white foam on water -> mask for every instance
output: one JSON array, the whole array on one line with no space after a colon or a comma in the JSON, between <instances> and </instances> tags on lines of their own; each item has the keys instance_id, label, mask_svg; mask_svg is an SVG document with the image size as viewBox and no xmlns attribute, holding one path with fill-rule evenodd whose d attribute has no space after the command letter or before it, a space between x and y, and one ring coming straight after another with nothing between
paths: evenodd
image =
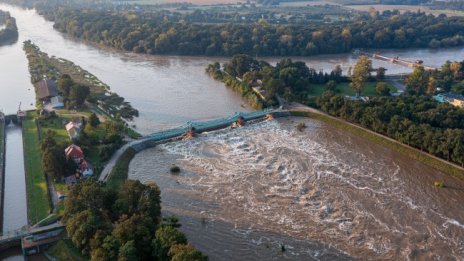
<instances>
[{"instance_id":1,"label":"white foam on water","mask_svg":"<svg viewBox=\"0 0 464 261\"><path fill-rule=\"evenodd\" d=\"M452 226L462 230L463 226L459 221L441 216L444 221L441 226L428 222L427 207L405 193L409 189L400 178L401 167L397 164L375 156L371 149L366 152L342 143L324 140L323 133L318 132L320 125L308 122L306 131L312 133L306 134L282 125L279 121L273 120L259 123L232 130L221 130L203 135L191 140L167 143L160 146L163 151L173 155L180 155L182 167L198 174L198 179L186 179L182 181L193 187L198 186L203 188L201 197L212 198L219 203L219 211L211 214L211 218L233 223L237 220L275 229L284 234L318 240L326 244L334 244L343 252L371 251L372 255L395 257L398 253L403 253L402 259L407 259L406 251L398 251L398 244L405 244L408 248L409 242L398 243L411 233L424 233L424 229L430 230L430 236L440 235L440 240L451 246L459 246L455 238L445 238L450 233L441 232ZM400 215L394 212L395 208L401 208L414 218L412 222L403 220ZM253 229L244 230L236 229L235 233L248 235ZM464 254L462 250L456 254Z\"/></svg>"}]
</instances>

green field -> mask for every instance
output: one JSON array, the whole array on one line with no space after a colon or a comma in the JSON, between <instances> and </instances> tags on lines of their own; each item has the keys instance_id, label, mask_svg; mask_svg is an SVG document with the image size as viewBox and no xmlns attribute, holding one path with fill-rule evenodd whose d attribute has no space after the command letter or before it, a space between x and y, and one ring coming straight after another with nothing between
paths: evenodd
<instances>
[{"instance_id":1,"label":"green field","mask_svg":"<svg viewBox=\"0 0 464 261\"><path fill-rule=\"evenodd\" d=\"M345 82L344 82L337 84L336 91L337 94L347 96L352 96L356 95L356 92L350 87L349 83ZM314 96L318 96L323 95L321 94L327 90L327 89L325 84L310 84L309 88L310 90L310 94ZM361 96L379 96L375 88L376 84L376 82L367 82L364 90L361 94ZM386 83L387 85L390 89L390 93L394 93L397 92L397 88L392 85L388 83Z\"/></svg>"},{"instance_id":2,"label":"green field","mask_svg":"<svg viewBox=\"0 0 464 261\"><path fill-rule=\"evenodd\" d=\"M45 174L42 165L41 154L39 148L39 143L38 130L33 115L36 112L28 112L26 120L23 123L24 160L26 176L27 199L28 209L28 219L30 224L34 224L43 219L50 213L50 204Z\"/></svg>"}]
</instances>

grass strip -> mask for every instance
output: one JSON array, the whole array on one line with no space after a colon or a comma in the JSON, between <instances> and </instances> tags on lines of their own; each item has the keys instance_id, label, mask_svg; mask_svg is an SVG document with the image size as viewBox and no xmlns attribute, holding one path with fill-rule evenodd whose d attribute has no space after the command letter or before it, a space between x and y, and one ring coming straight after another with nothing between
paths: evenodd
<instances>
[{"instance_id":1,"label":"grass strip","mask_svg":"<svg viewBox=\"0 0 464 261\"><path fill-rule=\"evenodd\" d=\"M49 255L53 257L57 260L76 261L84 261L89 260L89 259L82 255L78 249L74 246L70 239L64 239L59 241L48 249L46 252Z\"/></svg>"},{"instance_id":2,"label":"grass strip","mask_svg":"<svg viewBox=\"0 0 464 261\"><path fill-rule=\"evenodd\" d=\"M358 126L354 126L343 120L334 118L327 115L310 112L303 112L300 111L296 112L291 112L291 116L309 117L346 131L350 133L384 146L406 156L423 163L444 173L455 176L461 179L464 179L464 171L453 164L437 158L435 156L425 153L387 137L377 133L375 133Z\"/></svg>"},{"instance_id":3,"label":"grass strip","mask_svg":"<svg viewBox=\"0 0 464 261\"><path fill-rule=\"evenodd\" d=\"M39 144L38 130L33 116L33 112L28 112L26 118L23 122L24 163L25 167L26 177L27 201L28 209L28 218L29 224L34 224L47 217L50 212L50 203L45 175L42 164L40 149Z\"/></svg>"},{"instance_id":4,"label":"grass strip","mask_svg":"<svg viewBox=\"0 0 464 261\"><path fill-rule=\"evenodd\" d=\"M128 176L129 166L130 162L134 157L136 155L136 151L132 148L128 148L121 156L116 163L113 169L109 175L107 182L108 186L112 187L113 188L118 188L127 180Z\"/></svg>"}]
</instances>

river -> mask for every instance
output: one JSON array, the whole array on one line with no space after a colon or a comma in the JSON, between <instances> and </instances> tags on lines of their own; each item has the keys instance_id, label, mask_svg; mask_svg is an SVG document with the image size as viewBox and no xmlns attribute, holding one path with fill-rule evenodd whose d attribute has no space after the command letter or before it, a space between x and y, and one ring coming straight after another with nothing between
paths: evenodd
<instances>
[{"instance_id":1,"label":"river","mask_svg":"<svg viewBox=\"0 0 464 261\"><path fill-rule=\"evenodd\" d=\"M26 60L22 47L22 41L30 39L48 54L68 59L94 74L140 111L140 117L134 122L140 132L146 134L157 130L182 124L189 120L207 119L228 115L234 112L251 110L239 96L205 74L204 70L207 64L217 61L224 62L226 58L163 56L152 56L119 52L109 49L104 49L71 39L53 29L52 23L42 18L34 11L8 5L0 4L0 9L10 12L16 19L19 31L18 43L0 47L0 109L9 114L15 113L20 102L23 109L34 109L34 91L29 79ZM305 256L347 259L367 253L366 246L371 243L373 251L385 251L392 256L391 249L382 250L375 242L366 243L360 230L344 245L339 227L350 229L350 223L345 222L339 223L324 219L333 226L317 235L295 233L293 227L285 225L287 217L278 211L274 217L281 217L281 221L269 219L253 207L251 213L259 217L260 222L250 222L250 213L239 205L225 204L244 217L236 220L235 212L216 213L207 211L205 219L195 217L198 204L207 203L220 211L223 197L228 200L234 194L240 204L251 203L243 201L249 190L241 186L228 196L229 188L215 192L212 185L208 189L216 193L196 194L198 200L187 199L170 199L176 196L167 184L158 178L163 189L163 208L183 216L184 229L194 243L211 256L220 259L225 252L220 249L229 249L228 257L234 257L232 252L250 259L261 257L280 257L275 250L281 244L288 245L288 251L281 253L282 257L292 258L296 255ZM423 60L428 65L439 66L445 61L464 57L464 48L441 50L382 50L386 55ZM145 180L154 178L154 172L163 170L158 167L185 156L167 153L164 161L160 161L158 153L148 150L138 155L131 166L131 176ZM363 178L374 179L374 173L385 171L377 164L388 164L391 155L400 167L399 174L414 184L416 177L411 174L432 172L417 163L408 168L410 161L377 148L383 160L378 163L371 157L366 167L370 172ZM331 70L337 64L342 64L345 71L356 60L349 53L305 58L293 58L307 62L309 66L318 69ZM379 204L373 201L369 204L356 205L354 199L369 200L360 196L347 202L338 196L327 195L332 204L346 209L348 216L357 222L355 212L349 212L350 208L365 207L366 214L359 217L369 220L370 207ZM386 247L404 243L397 234L386 232L380 225L373 227L373 231L379 231L391 240L391 244L384 243ZM411 69L374 60L374 66L385 66L390 74L407 72ZM431 236L425 230L424 234L415 234L418 240L412 242L422 242L429 248L427 241L437 243L436 236ZM438 173L430 173L416 194L430 193L429 183ZM463 223L458 213L444 227L456 228L456 235L460 235L459 225ZM296 220L301 222L305 216L292 207L295 203L284 198L280 203L298 214ZM275 205L258 204L260 210L276 209L281 198L277 193ZM182 161L185 168L191 168L191 172L201 174L201 170L186 161ZM389 205L388 201L380 201L386 208L399 207L408 209L397 200L397 204ZM453 194L446 198L438 194L435 198L444 200L443 206L457 197ZM208 246L224 236L227 244L217 245L218 249ZM422 227L415 223L411 230L417 230L434 227L428 223ZM377 195L369 189L353 190L353 192ZM437 214L427 212L433 224L437 224ZM370 155L370 149L354 146L353 151L361 150ZM313 192L322 202L323 189ZM441 245L458 253L449 242ZM304 210L311 210L306 204L313 204L302 199ZM461 193L461 190L446 190L441 193ZM286 188L276 187L276 192L286 193ZM261 222L268 222L278 229L271 229ZM181 180L182 186L193 187L187 182ZM335 156L340 152L334 147L331 151ZM216 173L217 166L211 165L211 172ZM407 221L415 220L411 211ZM374 233L366 230L365 239ZM276 63L277 58L265 58L271 62ZM152 165L158 160L159 164L154 171ZM425 216L418 216L416 220L425 221ZM238 174L230 174L224 182L231 181L230 177ZM259 194L256 198L266 198L266 194ZM439 208L443 208L437 201L432 201ZM239 180L246 184L252 184L245 179ZM364 166L364 161L358 159L359 165ZM281 138L275 137L278 142L285 143ZM416 186L408 191L414 194ZM300 155L302 163L307 159ZM421 256L421 248L415 251ZM310 219L315 218L311 211ZM284 164L283 169L291 167ZM335 182L331 185L345 184ZM235 182L229 186L234 189ZM188 213L189 207L195 209ZM392 214L391 219L399 217ZM397 252L396 256L405 257ZM249 165L245 162L245 171ZM358 241L361 247L355 247ZM349 173L357 178L362 177ZM211 199L210 194L217 198ZM436 230L438 234L444 231ZM398 186L407 191L402 185ZM230 215L230 218L221 218ZM454 216L442 214L447 217ZM231 170L221 169L226 172Z\"/></svg>"},{"instance_id":2,"label":"river","mask_svg":"<svg viewBox=\"0 0 464 261\"><path fill-rule=\"evenodd\" d=\"M464 255L464 216L461 201L464 196L464 182L446 175L388 149L314 120L299 118L287 118L263 122L234 130L223 130L206 134L192 140L168 143L138 153L130 165L130 178L146 182L155 181L161 187L164 211L180 216L183 230L197 247L209 255L212 260L343 260L361 259L378 260L460 260ZM180 175L171 175L168 168L174 163L182 168ZM450 186L444 190L431 185L438 180L443 181ZM295 125L303 120L307 127L302 133L296 130ZM285 245L286 251L282 253L280 245Z\"/></svg>"},{"instance_id":3,"label":"river","mask_svg":"<svg viewBox=\"0 0 464 261\"><path fill-rule=\"evenodd\" d=\"M95 75L140 111L140 117L134 121L140 132L146 134L157 130L182 124L189 120L216 118L238 111L247 111L251 109L241 100L240 96L225 88L223 84L210 78L204 71L208 64L215 61L224 62L227 58L168 56L153 56L129 53L123 53L108 49L104 49L71 39L53 29L52 22L47 21L34 11L8 5L0 4L0 9L10 12L16 19L19 30L19 41L13 45L0 47L0 107L10 113L14 113L20 101L29 108L34 99L33 91L28 91L31 87L24 54L22 50L22 41L29 39L50 55L69 59ZM464 48L432 50L428 49L414 50L382 50L386 55L407 58L414 60L421 59L428 65L439 66L447 60L453 60L464 56ZM303 58L294 57L293 59L307 62L309 66L318 69L331 70L340 63L346 72L356 59L351 54L337 54ZM393 74L412 71L412 69L374 60L374 67L382 66L388 69L387 73ZM274 64L279 58L265 58Z\"/></svg>"}]
</instances>

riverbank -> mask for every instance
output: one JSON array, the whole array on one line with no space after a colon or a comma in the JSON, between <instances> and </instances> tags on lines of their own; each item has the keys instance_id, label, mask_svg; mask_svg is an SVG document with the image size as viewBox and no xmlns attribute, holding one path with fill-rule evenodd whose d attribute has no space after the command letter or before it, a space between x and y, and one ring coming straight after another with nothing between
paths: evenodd
<instances>
[{"instance_id":1,"label":"riverbank","mask_svg":"<svg viewBox=\"0 0 464 261\"><path fill-rule=\"evenodd\" d=\"M299 116L312 118L338 128L386 147L406 156L423 163L433 168L449 175L455 176L461 179L464 179L464 168L419 150L406 145L395 140L375 132L369 130L362 127L331 116L311 108L307 107L307 110L295 110L290 113L294 116Z\"/></svg>"},{"instance_id":2,"label":"riverbank","mask_svg":"<svg viewBox=\"0 0 464 261\"><path fill-rule=\"evenodd\" d=\"M0 232L2 232L3 228L3 221L4 201L4 190L5 168L5 123L4 119L0 119ZM0 113L0 117L2 116Z\"/></svg>"},{"instance_id":3,"label":"riverbank","mask_svg":"<svg viewBox=\"0 0 464 261\"><path fill-rule=\"evenodd\" d=\"M42 159L40 149L39 131L33 115L34 111L28 111L25 119L22 124L23 132L24 154L24 160L26 179L27 200L28 210L28 218L29 224L35 224L46 217L47 217L51 210L51 205L50 196L47 187L47 183L42 163Z\"/></svg>"}]
</instances>

